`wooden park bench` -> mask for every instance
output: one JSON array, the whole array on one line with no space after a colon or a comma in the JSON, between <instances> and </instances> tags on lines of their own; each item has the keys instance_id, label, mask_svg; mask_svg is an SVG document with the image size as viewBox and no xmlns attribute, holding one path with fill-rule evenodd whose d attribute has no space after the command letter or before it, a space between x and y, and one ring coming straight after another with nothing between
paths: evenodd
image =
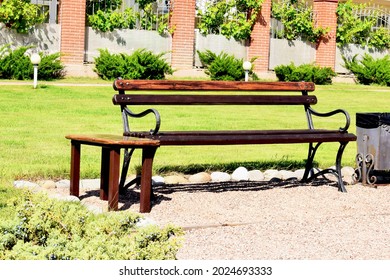
<instances>
[{"instance_id":1,"label":"wooden park bench","mask_svg":"<svg viewBox=\"0 0 390 280\"><path fill-rule=\"evenodd\" d=\"M163 146L220 145L292 144L297 143L309 143L308 152L305 171L301 182L307 182L326 173L331 173L337 177L338 188L341 192L346 192L341 173L341 162L344 149L350 141L356 141L356 135L347 132L350 122L349 114L344 110L338 109L325 113L320 113L312 109L311 105L317 104L317 97L308 93L314 91L315 87L313 83L307 82L258 82L200 81L151 80L128 80L116 79L113 84L114 88L118 93L113 96L113 103L120 106L122 115L124 130L123 135L118 136L104 135L70 135L66 136L72 142L71 177L71 194L78 196L79 188L80 144L93 145L102 147L101 186L100 195L102 199L108 199L109 209L116 210L118 206L118 197L119 191L127 188L130 184L125 184L126 176L131 157L135 149L142 149L142 165L140 181L140 212L150 212L151 208L152 184L152 168L154 156L158 147ZM302 106L308 126L297 129L272 129L234 130L194 131L160 131L161 117L156 108L164 105L177 105L181 106L200 105L227 105L232 106L251 105L266 106L270 105L287 106ZM328 168L316 173L313 172L313 161L318 147L325 142L339 142L339 147L336 154L335 168ZM340 128L326 129L318 129L314 127L313 116L322 117L329 117L340 113L345 121ZM131 118L140 118L152 113L156 119L153 128L148 131L131 131L129 124ZM145 105L153 107L138 113L134 113L134 108L140 105ZM121 177L119 160L121 148L125 150ZM276 114L274 117L281 123L287 122ZM205 91L207 94L198 94Z\"/></svg>"}]
</instances>

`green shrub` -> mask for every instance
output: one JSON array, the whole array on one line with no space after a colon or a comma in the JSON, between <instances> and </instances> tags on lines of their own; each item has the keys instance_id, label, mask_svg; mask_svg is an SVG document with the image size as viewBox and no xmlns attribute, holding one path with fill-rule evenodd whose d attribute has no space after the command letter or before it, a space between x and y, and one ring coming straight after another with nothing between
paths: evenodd
<instances>
[{"instance_id":1,"label":"green shrub","mask_svg":"<svg viewBox=\"0 0 390 280\"><path fill-rule=\"evenodd\" d=\"M139 260L152 259L174 259L181 242L181 230L172 226L167 226L161 229L156 226L150 226L139 228L136 224L140 218L138 214L122 212L113 212L97 215L91 214L79 203L62 202L53 200L42 194L25 193L21 198L13 202L16 214L13 219L0 221L0 259L15 260L71 260L75 259L84 260L119 260L135 259Z\"/></svg>"},{"instance_id":2,"label":"green shrub","mask_svg":"<svg viewBox=\"0 0 390 280\"><path fill-rule=\"evenodd\" d=\"M282 65L275 67L274 71L279 81L302 81L313 82L320 85L331 84L332 82L332 77L336 77L336 73L329 67L321 67L311 64L304 64L297 66L293 63L288 64L290 65Z\"/></svg>"},{"instance_id":3,"label":"green shrub","mask_svg":"<svg viewBox=\"0 0 390 280\"><path fill-rule=\"evenodd\" d=\"M358 60L356 55L350 60L344 57L343 56L344 63L344 67L351 71L355 76L359 83L366 85L375 84L386 86L390 86L390 56L388 55L381 58L375 59L369 54L364 54L361 60Z\"/></svg>"},{"instance_id":4,"label":"green shrub","mask_svg":"<svg viewBox=\"0 0 390 280\"><path fill-rule=\"evenodd\" d=\"M27 51L33 47L27 46L23 46L12 50L10 45L5 45L0 48L0 78L5 79L9 79L26 80L33 79L33 65L31 64L30 57L26 55ZM59 59L60 54L58 53L47 55L40 53L41 58L41 62L39 66L38 80L50 80L62 78L65 74L64 67Z\"/></svg>"},{"instance_id":5,"label":"green shrub","mask_svg":"<svg viewBox=\"0 0 390 280\"><path fill-rule=\"evenodd\" d=\"M205 73L210 76L211 80L236 81L241 81L245 79L245 72L243 68L243 59L238 59L233 56L223 52L217 55L209 50L203 52L197 51L202 64L206 69ZM248 75L254 80L259 79L253 71L253 66ZM252 62L257 58L255 58L250 61Z\"/></svg>"},{"instance_id":6,"label":"green shrub","mask_svg":"<svg viewBox=\"0 0 390 280\"><path fill-rule=\"evenodd\" d=\"M112 54L106 49L99 49L100 55L99 57L95 58L95 68L94 70L102 79L109 80L121 77L125 79L142 79L159 80L164 79L166 74L172 74L173 70L167 62L163 58L164 53L156 54L153 53L144 49L140 49L129 55L124 53L116 54Z\"/></svg>"}]
</instances>

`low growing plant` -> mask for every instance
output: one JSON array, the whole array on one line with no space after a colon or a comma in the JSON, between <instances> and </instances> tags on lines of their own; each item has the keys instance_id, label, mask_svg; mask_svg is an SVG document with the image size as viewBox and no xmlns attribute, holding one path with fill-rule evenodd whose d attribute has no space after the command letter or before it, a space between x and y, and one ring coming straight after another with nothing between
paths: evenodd
<instances>
[{"instance_id":1,"label":"low growing plant","mask_svg":"<svg viewBox=\"0 0 390 280\"><path fill-rule=\"evenodd\" d=\"M233 56L223 52L217 55L209 50L202 52L198 51L199 59L200 57L201 62L206 69L205 73L210 76L211 80L237 81L241 81L245 79L245 72L243 68L243 59L238 59ZM252 68L249 72L249 76L254 80L258 79L257 75L253 71L253 64ZM253 58L250 62L252 63L257 58Z\"/></svg>"},{"instance_id":2,"label":"low growing plant","mask_svg":"<svg viewBox=\"0 0 390 280\"><path fill-rule=\"evenodd\" d=\"M351 71L355 76L359 83L366 85L375 84L386 86L390 86L390 55L383 56L385 57L375 59L370 55L366 53L362 57L359 61L356 54L351 60L343 57L344 63L344 67Z\"/></svg>"},{"instance_id":3,"label":"low growing plant","mask_svg":"<svg viewBox=\"0 0 390 280\"><path fill-rule=\"evenodd\" d=\"M134 259L139 260L155 259L153 260L174 259L181 242L182 231L178 228L171 226L160 228L156 226L138 227L137 223L140 219L139 215L133 213L119 212L113 212L97 215L91 214L79 203L62 202L49 199L45 194L33 194L26 192L20 198L16 198L12 203L16 214L14 218L0 221L0 259L7 260L126 260Z\"/></svg>"},{"instance_id":4,"label":"low growing plant","mask_svg":"<svg viewBox=\"0 0 390 280\"><path fill-rule=\"evenodd\" d=\"M275 67L274 71L279 81L302 81L313 82L320 85L331 84L332 82L332 78L336 76L336 73L329 67L323 67L317 66L313 64L304 64L297 66L293 63L288 64L290 65L282 65Z\"/></svg>"},{"instance_id":5,"label":"low growing plant","mask_svg":"<svg viewBox=\"0 0 390 280\"><path fill-rule=\"evenodd\" d=\"M30 61L30 57L26 53L33 47L29 46L24 46L14 49L12 49L10 45L5 45L0 48L0 78L4 79L8 79L25 80L33 79L33 66ZM56 79L63 78L65 74L64 67L60 60L59 61L60 55L59 53L51 54L47 55L41 52L40 54L41 58L41 62L39 65L39 73L38 78L41 80L51 80Z\"/></svg>"},{"instance_id":6,"label":"low growing plant","mask_svg":"<svg viewBox=\"0 0 390 280\"><path fill-rule=\"evenodd\" d=\"M112 54L106 49L99 49L100 56L95 59L95 67L94 71L103 79L110 80L120 77L127 79L141 79L160 80L165 78L165 75L174 73L171 67L163 58L164 53L156 54L145 49L139 49L130 55L124 53Z\"/></svg>"}]
</instances>

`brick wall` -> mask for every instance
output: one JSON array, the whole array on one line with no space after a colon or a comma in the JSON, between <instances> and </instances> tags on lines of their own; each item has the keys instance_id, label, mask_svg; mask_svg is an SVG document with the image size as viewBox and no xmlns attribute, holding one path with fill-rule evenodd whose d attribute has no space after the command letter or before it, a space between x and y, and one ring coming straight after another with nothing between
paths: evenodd
<instances>
[{"instance_id":1,"label":"brick wall","mask_svg":"<svg viewBox=\"0 0 390 280\"><path fill-rule=\"evenodd\" d=\"M85 16L86 0L61 0L60 3L59 16L59 20L61 24L61 45L60 49L62 54L61 60L65 63L74 64L83 64L84 60L85 24Z\"/></svg>"},{"instance_id":2,"label":"brick wall","mask_svg":"<svg viewBox=\"0 0 390 280\"><path fill-rule=\"evenodd\" d=\"M270 24L271 4L271 0L264 0L261 10L252 32L251 41L249 45L248 56L248 60L254 57L258 57L254 63L254 70L257 72L264 72L268 71L269 57L270 35Z\"/></svg>"},{"instance_id":3,"label":"brick wall","mask_svg":"<svg viewBox=\"0 0 390 280\"><path fill-rule=\"evenodd\" d=\"M172 68L187 69L192 68L194 60L194 46L195 34L194 30L195 24L195 0L175 0L173 7L173 14L171 19L171 23L175 29L172 38Z\"/></svg>"},{"instance_id":4,"label":"brick wall","mask_svg":"<svg viewBox=\"0 0 390 280\"><path fill-rule=\"evenodd\" d=\"M316 52L316 64L323 67L330 67L335 70L336 52L336 36L337 20L336 11L338 3L338 0L314 0L313 6L313 10L316 14L316 26L330 27L330 31L327 37L322 39L317 45Z\"/></svg>"}]
</instances>

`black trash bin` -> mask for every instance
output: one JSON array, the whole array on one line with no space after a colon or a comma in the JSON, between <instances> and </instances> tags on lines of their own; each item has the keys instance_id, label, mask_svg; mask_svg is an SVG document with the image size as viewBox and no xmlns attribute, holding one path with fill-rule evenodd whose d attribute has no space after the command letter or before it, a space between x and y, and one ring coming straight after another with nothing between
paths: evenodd
<instances>
[{"instance_id":1,"label":"black trash bin","mask_svg":"<svg viewBox=\"0 0 390 280\"><path fill-rule=\"evenodd\" d=\"M356 123L357 145L357 160L358 170L357 168L358 179L362 181L363 184L375 184L378 180L378 175L382 181L389 175L390 167L390 113L356 113Z\"/></svg>"}]
</instances>

